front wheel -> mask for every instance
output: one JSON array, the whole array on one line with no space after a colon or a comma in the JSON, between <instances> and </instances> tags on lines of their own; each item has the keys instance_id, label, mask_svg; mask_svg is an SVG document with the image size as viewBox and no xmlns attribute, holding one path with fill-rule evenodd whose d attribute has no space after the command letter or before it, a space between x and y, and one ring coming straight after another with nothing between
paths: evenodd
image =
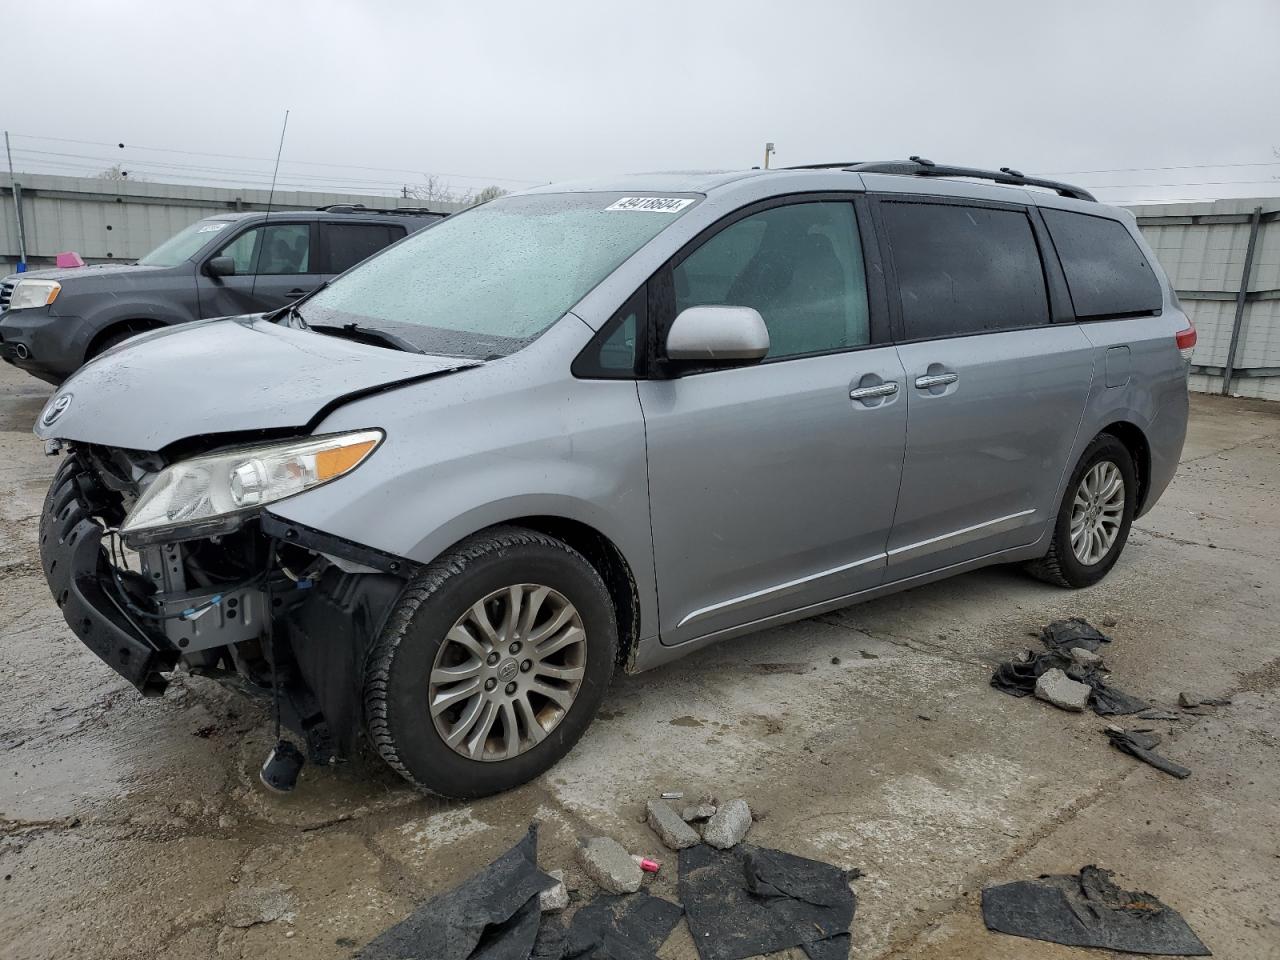
<instances>
[{"instance_id":1,"label":"front wheel","mask_svg":"<svg viewBox=\"0 0 1280 960\"><path fill-rule=\"evenodd\" d=\"M611 679L618 643L615 611L602 579L583 556L562 542L531 530L506 526L470 538L434 562L407 586L370 653L364 684L367 727L371 741L391 767L419 788L451 798L474 798L513 788L550 768L573 747L593 718Z\"/></svg>"},{"instance_id":2,"label":"front wheel","mask_svg":"<svg viewBox=\"0 0 1280 960\"><path fill-rule=\"evenodd\" d=\"M1029 565L1030 571L1040 579L1065 587L1078 588L1098 583L1115 564L1127 541L1137 502L1137 477L1132 457L1126 447L1113 435L1101 434L1090 443L1070 479L1055 523L1051 545L1047 555Z\"/></svg>"}]
</instances>

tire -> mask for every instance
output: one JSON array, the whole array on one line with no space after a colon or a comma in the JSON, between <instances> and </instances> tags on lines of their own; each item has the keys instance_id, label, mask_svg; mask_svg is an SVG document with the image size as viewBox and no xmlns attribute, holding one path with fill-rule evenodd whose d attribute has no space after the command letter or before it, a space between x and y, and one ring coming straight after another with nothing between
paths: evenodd
<instances>
[{"instance_id":1,"label":"tire","mask_svg":"<svg viewBox=\"0 0 1280 960\"><path fill-rule=\"evenodd\" d=\"M449 798L475 798L509 790L545 772L567 754L589 726L611 681L619 643L615 609L600 575L581 554L557 539L520 527L499 527L467 539L430 564L407 585L370 652L364 675L365 718L369 739L386 763L419 789ZM531 639L517 656L510 655L510 638L521 639L524 621L510 627L505 623L512 590L524 591L523 610L534 610L523 636ZM431 704L450 700L450 693L475 682L502 684L490 692L488 686L433 716ZM486 641L478 621L468 620L483 600L487 617L503 638L496 643ZM456 747L445 741L448 730L460 730L473 707L479 712L475 725ZM577 614L566 626L535 644L539 630L549 630L568 607ZM527 667L525 657L558 644L565 649ZM437 678L449 669L470 679L437 686ZM478 733L487 718L490 702L496 703L491 737ZM582 674L576 681L547 679L542 670ZM481 651L453 640L459 627L466 638L482 640ZM537 692L552 685L567 707ZM511 755L511 736L517 736L519 753ZM479 654L501 659L491 664Z\"/></svg>"},{"instance_id":2,"label":"tire","mask_svg":"<svg viewBox=\"0 0 1280 960\"><path fill-rule=\"evenodd\" d=\"M1138 484L1136 469L1131 455L1123 443L1111 434L1100 434L1087 447L1071 476L1056 518L1050 549L1044 557L1028 565L1029 571L1036 577L1049 583L1068 588L1083 588L1099 582L1114 566L1125 546L1136 509ZM1083 481L1097 465L1109 463L1118 469L1123 485L1123 506L1113 540L1097 560L1086 563L1073 548L1071 534L1072 516L1077 494Z\"/></svg>"},{"instance_id":3,"label":"tire","mask_svg":"<svg viewBox=\"0 0 1280 960\"><path fill-rule=\"evenodd\" d=\"M94 346L92 353L86 356L86 363L129 339L147 331L143 329L128 328L116 332L107 337L102 341Z\"/></svg>"}]
</instances>

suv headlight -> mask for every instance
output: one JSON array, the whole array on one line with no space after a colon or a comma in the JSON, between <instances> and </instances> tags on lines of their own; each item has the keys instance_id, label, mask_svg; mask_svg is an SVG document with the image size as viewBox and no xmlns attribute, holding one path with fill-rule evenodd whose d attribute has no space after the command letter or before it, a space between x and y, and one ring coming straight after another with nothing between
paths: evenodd
<instances>
[{"instance_id":1,"label":"suv headlight","mask_svg":"<svg viewBox=\"0 0 1280 960\"><path fill-rule=\"evenodd\" d=\"M166 467L142 493L120 529L130 545L205 537L235 530L262 506L314 488L355 470L385 437L381 430L367 430L240 449L190 459Z\"/></svg>"},{"instance_id":2,"label":"suv headlight","mask_svg":"<svg viewBox=\"0 0 1280 960\"><path fill-rule=\"evenodd\" d=\"M60 294L61 286L59 282L50 280L30 279L22 279L17 282L11 294L9 309L13 310L46 306L52 304Z\"/></svg>"}]
</instances>

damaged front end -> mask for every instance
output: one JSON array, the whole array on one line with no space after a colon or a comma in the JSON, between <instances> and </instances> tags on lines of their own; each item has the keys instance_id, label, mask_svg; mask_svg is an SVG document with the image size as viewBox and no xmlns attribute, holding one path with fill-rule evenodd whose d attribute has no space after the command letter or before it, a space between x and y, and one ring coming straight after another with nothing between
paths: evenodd
<instances>
[{"instance_id":1,"label":"damaged front end","mask_svg":"<svg viewBox=\"0 0 1280 960\"><path fill-rule=\"evenodd\" d=\"M326 762L351 754L362 729L362 674L365 655L414 566L410 562L276 518L264 504L305 488L352 469L376 447L379 438L353 454L349 435L340 445L313 438L191 458L169 465L161 455L83 444L71 446L46 499L40 526L41 563L51 590L70 628L91 650L146 696L163 695L173 672L182 668L267 700L278 694L282 722L305 739L312 762Z\"/></svg>"}]
</instances>

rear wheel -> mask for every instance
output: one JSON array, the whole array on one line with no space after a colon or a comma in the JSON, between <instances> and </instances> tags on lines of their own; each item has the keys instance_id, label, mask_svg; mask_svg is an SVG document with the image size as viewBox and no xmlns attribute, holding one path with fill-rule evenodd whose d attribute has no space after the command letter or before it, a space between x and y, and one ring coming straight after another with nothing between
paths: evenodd
<instances>
[{"instance_id":1,"label":"rear wheel","mask_svg":"<svg viewBox=\"0 0 1280 960\"><path fill-rule=\"evenodd\" d=\"M366 719L371 742L394 769L419 788L454 798L478 797L512 788L546 771L570 750L590 723L610 682L617 651L616 615L604 582L583 556L559 540L525 529L507 526L473 537L432 563L405 590L373 648L365 676Z\"/></svg>"},{"instance_id":2,"label":"rear wheel","mask_svg":"<svg viewBox=\"0 0 1280 960\"><path fill-rule=\"evenodd\" d=\"M1111 434L1101 434L1091 442L1072 475L1056 518L1051 546L1046 556L1029 565L1029 570L1040 579L1065 587L1079 588L1097 583L1114 566L1126 542L1136 508L1137 480L1133 459L1125 445Z\"/></svg>"}]
</instances>

